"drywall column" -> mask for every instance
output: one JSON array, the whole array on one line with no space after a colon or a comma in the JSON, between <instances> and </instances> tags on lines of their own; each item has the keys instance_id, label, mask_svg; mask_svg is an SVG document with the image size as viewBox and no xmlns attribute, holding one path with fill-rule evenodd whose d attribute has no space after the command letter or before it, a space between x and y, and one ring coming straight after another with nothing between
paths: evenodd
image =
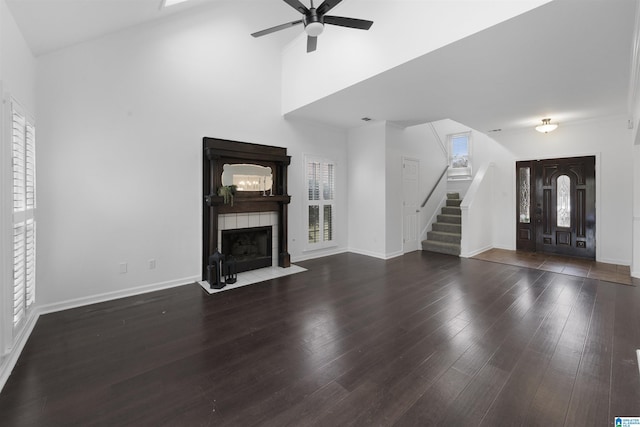
<instances>
[{"instance_id":1,"label":"drywall column","mask_svg":"<svg viewBox=\"0 0 640 427\"><path fill-rule=\"evenodd\" d=\"M633 180L633 240L632 253L631 274L633 277L640 278L640 142L636 141L633 147L633 167L634 171Z\"/></svg>"},{"instance_id":2,"label":"drywall column","mask_svg":"<svg viewBox=\"0 0 640 427\"><path fill-rule=\"evenodd\" d=\"M386 193L385 171L386 167L385 155L386 122L375 122L350 130L348 137L348 186L348 246L350 251L380 258L385 258L386 231L385 223L386 219L385 197Z\"/></svg>"},{"instance_id":3,"label":"drywall column","mask_svg":"<svg viewBox=\"0 0 640 427\"><path fill-rule=\"evenodd\" d=\"M403 254L403 213L402 150L402 141L403 137L401 128L387 122L385 130L385 153L386 169L385 180L386 184L385 199L386 203L385 210L385 218L386 222L385 227L386 232L385 247L385 258L392 258Z\"/></svg>"},{"instance_id":4,"label":"drywall column","mask_svg":"<svg viewBox=\"0 0 640 427\"><path fill-rule=\"evenodd\" d=\"M475 175L461 205L462 219L462 229L461 252L460 256L467 258L478 254L491 248L493 244L493 210L494 206L493 199L493 185L494 163L482 165Z\"/></svg>"}]
</instances>

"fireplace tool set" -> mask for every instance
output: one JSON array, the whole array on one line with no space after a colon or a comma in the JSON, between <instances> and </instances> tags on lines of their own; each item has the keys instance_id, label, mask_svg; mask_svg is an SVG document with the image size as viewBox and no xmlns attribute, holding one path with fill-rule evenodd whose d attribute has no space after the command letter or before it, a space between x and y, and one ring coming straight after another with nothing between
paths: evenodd
<instances>
[{"instance_id":1,"label":"fireplace tool set","mask_svg":"<svg viewBox=\"0 0 640 427\"><path fill-rule=\"evenodd\" d=\"M230 255L226 256L218 251L217 247L213 253L209 258L209 263L207 269L208 275L207 280L212 289L219 289L223 288L228 284L230 285L236 283L237 279L237 270L236 261L234 257Z\"/></svg>"}]
</instances>

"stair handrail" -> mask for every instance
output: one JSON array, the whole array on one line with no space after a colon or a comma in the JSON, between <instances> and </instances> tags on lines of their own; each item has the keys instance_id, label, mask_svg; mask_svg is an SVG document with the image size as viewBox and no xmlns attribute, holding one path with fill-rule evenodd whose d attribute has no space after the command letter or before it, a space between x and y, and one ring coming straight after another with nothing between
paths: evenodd
<instances>
[{"instance_id":1,"label":"stair handrail","mask_svg":"<svg viewBox=\"0 0 640 427\"><path fill-rule=\"evenodd\" d=\"M433 122L428 123L428 124L440 146L443 152L445 159L447 159L448 161L449 155L447 149L435 127L433 123Z\"/></svg>"},{"instance_id":2,"label":"stair handrail","mask_svg":"<svg viewBox=\"0 0 640 427\"><path fill-rule=\"evenodd\" d=\"M430 198L441 181L447 172L450 165L446 165L442 173L425 199L423 203L421 204L420 208L424 208Z\"/></svg>"}]
</instances>

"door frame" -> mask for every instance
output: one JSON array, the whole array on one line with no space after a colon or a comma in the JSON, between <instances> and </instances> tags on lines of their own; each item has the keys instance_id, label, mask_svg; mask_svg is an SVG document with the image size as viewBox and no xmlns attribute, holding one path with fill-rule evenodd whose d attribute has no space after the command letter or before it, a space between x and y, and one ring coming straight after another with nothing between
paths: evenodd
<instances>
[{"instance_id":1,"label":"door frame","mask_svg":"<svg viewBox=\"0 0 640 427\"><path fill-rule=\"evenodd\" d=\"M548 154L544 156L537 156L533 155L516 157L512 163L511 171L512 193L512 201L510 217L512 250L516 250L516 242L517 238L516 231L516 216L518 208L518 187L516 171L516 164L518 161L562 159L591 156L595 156L595 210L596 214L595 225L595 240L596 242L595 261L601 261L601 245L599 245L601 232L601 205L602 201L601 192L601 179L602 175L600 166L601 162L601 152L583 152L585 153L557 154Z\"/></svg>"}]
</instances>

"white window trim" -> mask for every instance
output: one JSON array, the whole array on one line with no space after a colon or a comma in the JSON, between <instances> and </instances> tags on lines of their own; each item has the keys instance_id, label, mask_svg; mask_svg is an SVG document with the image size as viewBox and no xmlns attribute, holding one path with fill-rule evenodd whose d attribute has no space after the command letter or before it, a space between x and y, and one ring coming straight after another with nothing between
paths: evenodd
<instances>
[{"instance_id":1,"label":"white window trim","mask_svg":"<svg viewBox=\"0 0 640 427\"><path fill-rule=\"evenodd\" d=\"M1 189L2 205L1 235L3 252L7 255L1 258L3 282L7 285L2 287L3 299L3 308L0 323L2 330L0 337L0 354L7 354L17 342L25 327L29 322L34 312L35 302L35 282L33 285L34 299L26 308L19 322L14 325L14 265L13 261L14 251L14 231L16 225L25 222L25 227L30 220L35 228L35 207L14 212L13 197L13 120L14 110L25 119L25 126L30 125L35 133L35 120L13 97L7 97L3 102L3 110L2 114L3 128L1 141L2 147L3 161L0 169L3 179L3 184ZM35 264L32 272L35 281ZM34 263L35 261L35 247L34 249Z\"/></svg>"},{"instance_id":2,"label":"white window trim","mask_svg":"<svg viewBox=\"0 0 640 427\"><path fill-rule=\"evenodd\" d=\"M0 112L0 130L0 159L3 159L0 163L0 204L1 208L0 213L0 253L4 255L0 261L0 283L4 284L0 288L0 324L0 361L9 351L12 343L10 338L13 334L12 322L10 320L13 302L11 297L12 279L12 247L10 235L12 218L11 187L12 178L10 139L11 109L9 100L3 97ZM2 94L2 82L0 82L0 94Z\"/></svg>"},{"instance_id":3,"label":"white window trim","mask_svg":"<svg viewBox=\"0 0 640 427\"><path fill-rule=\"evenodd\" d=\"M448 163L449 166L447 175L449 181L456 181L471 180L473 171L473 140L471 130L466 132L461 132L447 135ZM468 154L469 166L465 168L453 168L452 164L453 162L453 149L452 147L453 139L461 136L466 136L468 143Z\"/></svg>"},{"instance_id":4,"label":"white window trim","mask_svg":"<svg viewBox=\"0 0 640 427\"><path fill-rule=\"evenodd\" d=\"M336 203L338 189L334 184L334 189L333 200L323 200L323 196L322 181L319 189L321 199L318 201L309 200L308 194L309 190L308 182L307 167L310 162L325 164L332 164L334 167L334 183L337 183L337 163L330 159L312 155L305 155L303 167L304 185L303 187L305 192L304 197L305 202L303 207L304 211L303 216L304 220L303 227L303 234L305 241L304 252L330 248L338 246L336 236L337 236L336 221L337 204ZM320 205L320 225L321 235L324 228L324 218L322 208L325 205L331 205L333 218L332 240L328 241L323 241L315 243L310 243L308 238L309 216L309 205Z\"/></svg>"}]
</instances>

